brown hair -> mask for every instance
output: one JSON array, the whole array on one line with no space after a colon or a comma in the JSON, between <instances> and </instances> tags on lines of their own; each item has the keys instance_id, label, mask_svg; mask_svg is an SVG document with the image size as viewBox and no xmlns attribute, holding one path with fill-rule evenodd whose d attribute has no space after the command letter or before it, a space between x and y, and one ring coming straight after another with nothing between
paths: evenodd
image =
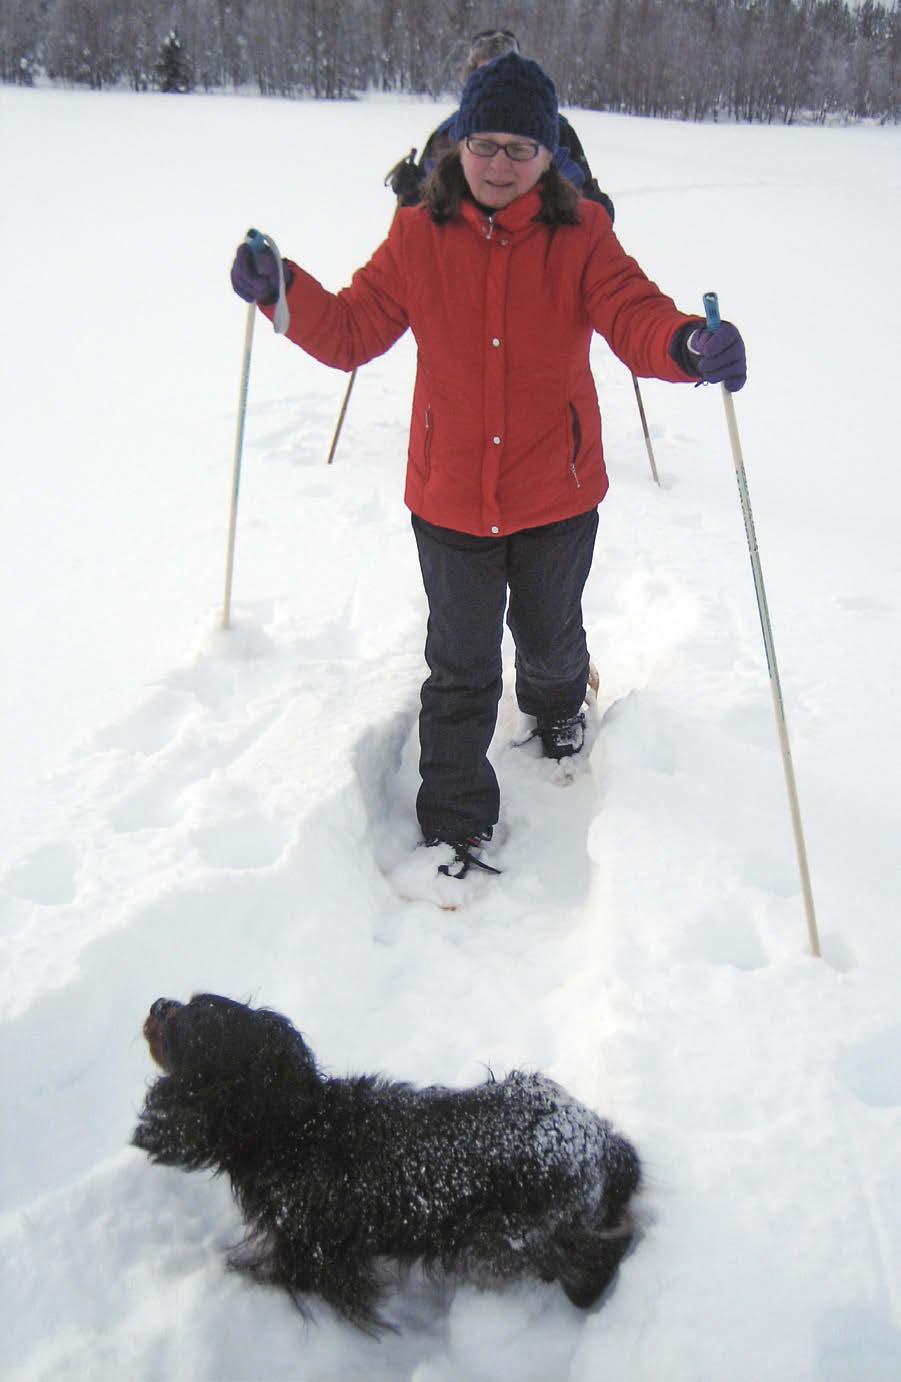
<instances>
[{"instance_id":1,"label":"brown hair","mask_svg":"<svg viewBox=\"0 0 901 1382\"><path fill-rule=\"evenodd\" d=\"M461 202L470 196L458 150L454 149L438 162L426 182L423 193L423 201L436 224L443 224L459 215ZM541 208L535 218L539 222L555 227L579 224L578 209L581 195L577 188L559 172L553 162L539 179L536 185L541 198Z\"/></svg>"}]
</instances>

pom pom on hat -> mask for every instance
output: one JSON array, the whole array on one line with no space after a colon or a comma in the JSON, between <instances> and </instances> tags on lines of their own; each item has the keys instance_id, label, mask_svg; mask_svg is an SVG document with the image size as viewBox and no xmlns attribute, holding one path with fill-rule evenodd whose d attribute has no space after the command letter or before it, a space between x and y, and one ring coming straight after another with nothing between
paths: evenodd
<instances>
[{"instance_id":1,"label":"pom pom on hat","mask_svg":"<svg viewBox=\"0 0 901 1382\"><path fill-rule=\"evenodd\" d=\"M559 122L556 90L550 77L537 63L516 53L509 53L475 70L466 82L456 117L450 131L452 138L460 140L471 134L492 132L516 135L535 140L553 152L558 146Z\"/></svg>"}]
</instances>

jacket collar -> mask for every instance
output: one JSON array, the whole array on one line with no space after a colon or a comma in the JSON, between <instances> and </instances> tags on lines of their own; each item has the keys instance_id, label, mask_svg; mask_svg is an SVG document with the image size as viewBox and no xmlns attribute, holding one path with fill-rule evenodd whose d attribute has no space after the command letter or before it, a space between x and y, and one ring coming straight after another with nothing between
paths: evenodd
<instances>
[{"instance_id":1,"label":"jacket collar","mask_svg":"<svg viewBox=\"0 0 901 1382\"><path fill-rule=\"evenodd\" d=\"M461 202L461 212L464 218L481 233L485 234L484 227L490 223L495 228L515 233L523 230L535 223L535 219L541 208L541 197L536 187L531 190L490 216L482 210L468 197Z\"/></svg>"}]
</instances>

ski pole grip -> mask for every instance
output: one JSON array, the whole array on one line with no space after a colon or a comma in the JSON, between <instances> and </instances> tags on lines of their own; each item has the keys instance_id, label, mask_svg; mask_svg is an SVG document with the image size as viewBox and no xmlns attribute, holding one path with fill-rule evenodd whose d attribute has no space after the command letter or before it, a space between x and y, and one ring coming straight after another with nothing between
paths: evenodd
<instances>
[{"instance_id":1,"label":"ski pole grip","mask_svg":"<svg viewBox=\"0 0 901 1382\"><path fill-rule=\"evenodd\" d=\"M721 325L721 320L719 311L718 296L716 292L705 292L702 299L705 312L707 329L714 333Z\"/></svg>"},{"instance_id":2,"label":"ski pole grip","mask_svg":"<svg viewBox=\"0 0 901 1382\"><path fill-rule=\"evenodd\" d=\"M286 299L286 289L283 260L274 241L254 228L250 228L246 233L245 240L255 261L257 256L266 248L272 253L276 264L279 277L279 285L273 320L274 331L278 334L283 334L287 331L290 321L290 317Z\"/></svg>"},{"instance_id":3,"label":"ski pole grip","mask_svg":"<svg viewBox=\"0 0 901 1382\"><path fill-rule=\"evenodd\" d=\"M266 238L257 230L252 228L247 231L245 238L245 242L249 247L254 258L266 247Z\"/></svg>"}]
</instances>

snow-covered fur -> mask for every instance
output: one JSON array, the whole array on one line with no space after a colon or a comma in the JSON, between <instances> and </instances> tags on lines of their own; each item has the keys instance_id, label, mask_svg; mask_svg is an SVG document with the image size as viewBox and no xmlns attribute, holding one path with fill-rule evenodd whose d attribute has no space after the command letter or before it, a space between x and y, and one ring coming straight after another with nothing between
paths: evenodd
<instances>
[{"instance_id":1,"label":"snow-covered fur","mask_svg":"<svg viewBox=\"0 0 901 1382\"><path fill-rule=\"evenodd\" d=\"M322 1077L302 1037L285 1017L214 995L201 993L186 1004L164 998L154 1002L143 1028L152 1055L165 1072L149 1089L132 1142L162 1164L227 1173L249 1231L233 1262L260 1279L285 1286L297 1301L302 1293L314 1292L364 1328L378 1323L379 1259L494 1280L527 1277L559 1282L573 1303L588 1308L605 1291L634 1235L627 1206L640 1181L640 1163L634 1148L604 1121L543 1075L516 1072L469 1089L415 1088L373 1076L339 1079Z\"/></svg>"}]
</instances>

